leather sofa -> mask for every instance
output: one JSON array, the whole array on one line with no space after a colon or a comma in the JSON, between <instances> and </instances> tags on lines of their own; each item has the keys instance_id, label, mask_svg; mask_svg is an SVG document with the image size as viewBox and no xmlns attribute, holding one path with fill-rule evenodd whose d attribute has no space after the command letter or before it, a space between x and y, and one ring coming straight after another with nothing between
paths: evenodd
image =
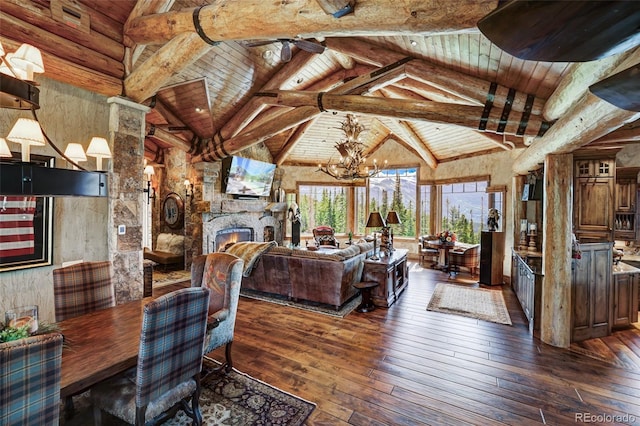
<instances>
[{"instance_id":1,"label":"leather sofa","mask_svg":"<svg viewBox=\"0 0 640 426\"><path fill-rule=\"evenodd\" d=\"M359 291L352 286L361 280L365 257L372 255L373 243L357 243L344 249L324 248L314 251L303 249L291 249L283 247L274 247L268 253L263 254L248 277L243 277L242 284L242 289L278 295L296 301L306 301L329 305L338 309Z\"/></svg>"}]
</instances>

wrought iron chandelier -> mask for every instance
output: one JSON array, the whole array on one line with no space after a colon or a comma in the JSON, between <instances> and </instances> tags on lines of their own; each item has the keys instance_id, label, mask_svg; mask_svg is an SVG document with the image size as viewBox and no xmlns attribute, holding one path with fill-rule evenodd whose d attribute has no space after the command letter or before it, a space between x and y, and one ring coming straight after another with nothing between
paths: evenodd
<instances>
[{"instance_id":1,"label":"wrought iron chandelier","mask_svg":"<svg viewBox=\"0 0 640 426\"><path fill-rule=\"evenodd\" d=\"M347 137L334 145L340 156L339 162L334 163L330 160L325 167L319 164L319 170L339 180L351 180L368 178L376 176L381 170L374 158L372 167L365 166L366 157L364 154L365 145L358 139L360 134L364 129L353 114L347 114L346 119L342 124L341 128Z\"/></svg>"}]
</instances>

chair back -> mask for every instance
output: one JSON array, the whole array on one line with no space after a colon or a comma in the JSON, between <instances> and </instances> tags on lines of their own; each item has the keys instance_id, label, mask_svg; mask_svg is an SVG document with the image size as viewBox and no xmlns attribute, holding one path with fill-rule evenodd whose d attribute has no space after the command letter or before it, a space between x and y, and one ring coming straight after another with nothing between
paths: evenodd
<instances>
[{"instance_id":1,"label":"chair back","mask_svg":"<svg viewBox=\"0 0 640 426\"><path fill-rule=\"evenodd\" d=\"M334 235L334 229L329 226L318 226L312 230L314 238L318 245L331 245L336 246L337 242Z\"/></svg>"},{"instance_id":2,"label":"chair back","mask_svg":"<svg viewBox=\"0 0 640 426\"><path fill-rule=\"evenodd\" d=\"M109 307L115 306L115 293L112 281L112 270L110 261L97 261L93 262L85 262L53 270L55 315L56 321L60 321Z\"/></svg>"},{"instance_id":3,"label":"chair back","mask_svg":"<svg viewBox=\"0 0 640 426\"><path fill-rule=\"evenodd\" d=\"M142 407L180 384L189 380L201 372L209 297L209 290L205 288L185 288L164 295L147 304L144 309L137 368L136 387L136 406Z\"/></svg>"},{"instance_id":4,"label":"chair back","mask_svg":"<svg viewBox=\"0 0 640 426\"><path fill-rule=\"evenodd\" d=\"M207 353L233 340L233 336L238 303L240 292L244 261L238 257L228 253L218 252L195 257L192 262L191 273L191 286L196 287L204 287L211 290L208 312L210 322L220 323L208 334L205 351Z\"/></svg>"},{"instance_id":5,"label":"chair back","mask_svg":"<svg viewBox=\"0 0 640 426\"><path fill-rule=\"evenodd\" d=\"M63 337L60 333L43 334L0 344L0 425L12 426L25 425L57 425L59 420L61 368Z\"/></svg>"}]
</instances>

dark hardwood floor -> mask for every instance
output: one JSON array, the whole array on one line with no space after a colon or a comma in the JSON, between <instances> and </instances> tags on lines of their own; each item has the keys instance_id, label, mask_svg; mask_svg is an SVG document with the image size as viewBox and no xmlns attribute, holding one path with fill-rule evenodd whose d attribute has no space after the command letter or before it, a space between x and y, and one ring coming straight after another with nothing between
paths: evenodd
<instances>
[{"instance_id":1,"label":"dark hardwood floor","mask_svg":"<svg viewBox=\"0 0 640 426\"><path fill-rule=\"evenodd\" d=\"M341 319L246 298L240 298L233 349L234 366L239 370L318 405L306 423L310 425L494 425L498 424L519 425L537 424L574 425L589 416L620 416L597 421L592 424L640 424L640 330L636 327L616 333L611 337L583 342L569 350L548 346L529 334L517 300L509 287L491 289L503 292L514 326L503 325L457 316L425 311L436 282L451 282L444 273L423 268L411 262L409 286L396 303L388 309L379 308L369 313L352 313ZM464 273L459 275L459 281L474 282ZM222 350L210 353L213 358L222 359ZM161 289L163 293L176 288L169 286Z\"/></svg>"}]
</instances>

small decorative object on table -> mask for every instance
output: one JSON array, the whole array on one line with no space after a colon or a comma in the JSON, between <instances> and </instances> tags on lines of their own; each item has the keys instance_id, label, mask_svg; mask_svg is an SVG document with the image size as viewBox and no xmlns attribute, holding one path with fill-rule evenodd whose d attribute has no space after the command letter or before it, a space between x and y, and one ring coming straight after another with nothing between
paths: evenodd
<instances>
[{"instance_id":1,"label":"small decorative object on table","mask_svg":"<svg viewBox=\"0 0 640 426\"><path fill-rule=\"evenodd\" d=\"M489 215L487 220L488 230L493 232L498 230L500 217L500 213L497 209L493 208L492 208L490 209L489 210Z\"/></svg>"},{"instance_id":2,"label":"small decorative object on table","mask_svg":"<svg viewBox=\"0 0 640 426\"><path fill-rule=\"evenodd\" d=\"M448 230L437 233L436 235L440 242L444 244L454 244L457 240L457 235L452 231Z\"/></svg>"},{"instance_id":3,"label":"small decorative object on table","mask_svg":"<svg viewBox=\"0 0 640 426\"><path fill-rule=\"evenodd\" d=\"M57 324L38 323L38 305L29 305L8 310L5 314L5 324L0 323L0 343L12 341L38 334L44 334L59 331Z\"/></svg>"}]
</instances>

